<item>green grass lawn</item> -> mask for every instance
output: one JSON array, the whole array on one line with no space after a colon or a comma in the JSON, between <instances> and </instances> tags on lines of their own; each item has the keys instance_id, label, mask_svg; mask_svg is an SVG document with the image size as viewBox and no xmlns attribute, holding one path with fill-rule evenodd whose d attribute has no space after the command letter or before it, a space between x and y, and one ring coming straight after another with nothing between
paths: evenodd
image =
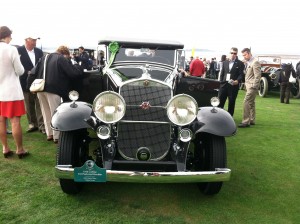
<instances>
[{"instance_id":1,"label":"green grass lawn","mask_svg":"<svg viewBox=\"0 0 300 224\"><path fill-rule=\"evenodd\" d=\"M232 176L230 181L225 183L219 194L212 196L206 196L200 193L195 184L145 184L123 183L88 184L80 194L75 196L66 195L61 191L58 181L54 176L54 171L56 152L56 144L46 141L46 136L38 132L24 133L28 126L24 116L22 120L25 148L31 152L30 157L20 160L15 156L9 159L0 158L0 223L6 224L13 223L121 223L197 223L262 223L279 224L300 223L300 99L291 99L289 105L279 103L279 93L271 93L267 98L256 97L257 113L256 125L249 128L238 129L237 135L226 139L228 154L228 167L232 169ZM242 106L244 91L240 91L236 104L236 109L234 117L236 124L240 123L242 116ZM15 149L11 138L9 136L11 149Z\"/></svg>"}]
</instances>

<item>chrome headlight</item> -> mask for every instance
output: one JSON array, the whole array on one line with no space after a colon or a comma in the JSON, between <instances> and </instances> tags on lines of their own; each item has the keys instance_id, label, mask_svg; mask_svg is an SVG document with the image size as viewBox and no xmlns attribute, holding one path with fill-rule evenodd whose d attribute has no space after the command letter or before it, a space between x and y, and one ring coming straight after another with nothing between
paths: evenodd
<instances>
[{"instance_id":1,"label":"chrome headlight","mask_svg":"<svg viewBox=\"0 0 300 224\"><path fill-rule=\"evenodd\" d=\"M197 103L194 98L188 95L182 94L178 95L177 95L171 99L169 101L167 105L167 115L171 122L179 126L183 126L188 124L190 123L196 118L198 110L198 106Z\"/></svg>"},{"instance_id":2,"label":"chrome headlight","mask_svg":"<svg viewBox=\"0 0 300 224\"><path fill-rule=\"evenodd\" d=\"M126 107L125 102L125 101L122 96L114 92L108 91L98 94L93 103L93 110L95 114L96 117L101 121L105 123L114 123L122 119L125 114Z\"/></svg>"},{"instance_id":3,"label":"chrome headlight","mask_svg":"<svg viewBox=\"0 0 300 224\"><path fill-rule=\"evenodd\" d=\"M276 79L277 77L276 73L272 73L268 76L272 79Z\"/></svg>"}]
</instances>

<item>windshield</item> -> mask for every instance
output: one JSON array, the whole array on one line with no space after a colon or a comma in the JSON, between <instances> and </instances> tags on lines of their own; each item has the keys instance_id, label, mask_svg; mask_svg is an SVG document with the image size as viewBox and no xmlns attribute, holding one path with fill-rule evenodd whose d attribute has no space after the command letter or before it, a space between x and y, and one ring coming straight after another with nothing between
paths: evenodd
<instances>
[{"instance_id":1,"label":"windshield","mask_svg":"<svg viewBox=\"0 0 300 224\"><path fill-rule=\"evenodd\" d=\"M268 56L259 56L258 59L261 64L281 64L281 59L279 57L275 57L274 55L274 57Z\"/></svg>"},{"instance_id":2,"label":"windshield","mask_svg":"<svg viewBox=\"0 0 300 224\"><path fill-rule=\"evenodd\" d=\"M159 49L139 48L120 48L118 52L114 61L114 62L135 61L145 61L152 62L161 63L173 66L175 65L175 50L163 50Z\"/></svg>"},{"instance_id":3,"label":"windshield","mask_svg":"<svg viewBox=\"0 0 300 224\"><path fill-rule=\"evenodd\" d=\"M156 79L163 81L169 76L171 71L159 68L160 69L149 66L146 70L146 68L138 66L139 67L127 67L123 66L125 67L118 67L114 69L113 68L114 73L118 75L122 80L122 81L126 81L131 79L144 77Z\"/></svg>"}]
</instances>

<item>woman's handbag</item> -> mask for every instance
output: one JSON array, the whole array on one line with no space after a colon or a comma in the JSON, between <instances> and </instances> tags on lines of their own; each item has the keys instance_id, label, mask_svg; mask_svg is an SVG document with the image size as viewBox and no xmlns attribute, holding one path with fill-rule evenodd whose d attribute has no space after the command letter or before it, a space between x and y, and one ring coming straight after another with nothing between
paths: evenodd
<instances>
[{"instance_id":1,"label":"woman's handbag","mask_svg":"<svg viewBox=\"0 0 300 224\"><path fill-rule=\"evenodd\" d=\"M45 57L44 63L43 78L44 79L35 79L31 85L30 88L30 92L40 92L44 90L45 82L46 67L46 63L48 55L48 53Z\"/></svg>"},{"instance_id":2,"label":"woman's handbag","mask_svg":"<svg viewBox=\"0 0 300 224\"><path fill-rule=\"evenodd\" d=\"M40 92L44 90L45 80L43 79L35 79L31 85L30 88L30 92Z\"/></svg>"},{"instance_id":3,"label":"woman's handbag","mask_svg":"<svg viewBox=\"0 0 300 224\"><path fill-rule=\"evenodd\" d=\"M40 58L35 66L31 69L30 73L28 73L26 85L26 90L30 91L29 90L31 85L36 78L37 78L39 70L40 70L42 66L41 64L42 58Z\"/></svg>"}]
</instances>

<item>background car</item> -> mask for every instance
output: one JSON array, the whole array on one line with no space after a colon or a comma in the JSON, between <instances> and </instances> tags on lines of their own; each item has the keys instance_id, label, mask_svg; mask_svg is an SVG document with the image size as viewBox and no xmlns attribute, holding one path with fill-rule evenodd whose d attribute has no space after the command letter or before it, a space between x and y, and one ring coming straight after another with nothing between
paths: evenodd
<instances>
[{"instance_id":1,"label":"background car","mask_svg":"<svg viewBox=\"0 0 300 224\"><path fill-rule=\"evenodd\" d=\"M261 77L260 84L258 92L260 97L265 97L269 91L280 91L279 76L281 69L282 61L280 57L276 56L259 56L258 59L261 64ZM300 98L300 90L299 92L300 87L299 76L296 80L296 81L297 82L292 84L291 92L293 97L296 98Z\"/></svg>"},{"instance_id":2,"label":"background car","mask_svg":"<svg viewBox=\"0 0 300 224\"><path fill-rule=\"evenodd\" d=\"M225 137L234 135L236 131L236 126L230 114L226 111L217 107L219 102L217 96L220 83L216 80L194 77L184 77L179 70L184 68L184 45L175 41L140 40L107 38L99 41L99 48L105 55L105 68L87 73L85 84L85 93L81 101L77 101L79 95L74 91L70 93L71 102L63 103L56 109L51 122L52 128L60 132L57 158L56 175L59 179L61 188L66 194L76 194L80 191L85 182L104 182L108 181L123 182L158 183L196 183L204 194L217 194L221 189L223 182L230 179L231 170L227 168L226 147Z\"/></svg>"}]
</instances>

